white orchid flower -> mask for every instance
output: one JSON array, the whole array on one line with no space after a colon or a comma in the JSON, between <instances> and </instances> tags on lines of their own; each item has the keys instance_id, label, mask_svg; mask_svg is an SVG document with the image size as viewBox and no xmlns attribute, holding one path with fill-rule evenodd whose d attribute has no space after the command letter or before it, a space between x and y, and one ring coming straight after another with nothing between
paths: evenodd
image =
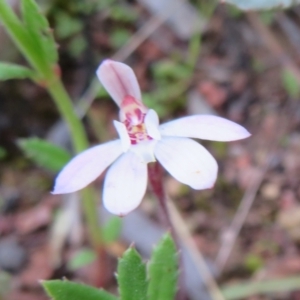
<instances>
[{"instance_id":1,"label":"white orchid flower","mask_svg":"<svg viewBox=\"0 0 300 300\"><path fill-rule=\"evenodd\" d=\"M195 138L218 141L232 141L246 138L251 135L245 128L233 122L220 117L208 115L196 115L182 118L159 125L159 120L156 112L144 106L142 102L140 88L133 70L128 66L122 63L106 59L98 68L97 73L99 79L120 109L120 121L114 121L114 125L119 135L120 139L93 147L81 153L75 157L65 166L56 179L53 194L62 194L75 192L85 187L93 181L110 165L105 178L103 192L103 202L107 210L114 214L125 215L137 207L141 202L146 191L148 175L147 164L156 160L174 177L179 181L197 190L205 189L213 187L217 176L218 167L216 161L208 151L198 143L190 138Z\"/></svg>"}]
</instances>

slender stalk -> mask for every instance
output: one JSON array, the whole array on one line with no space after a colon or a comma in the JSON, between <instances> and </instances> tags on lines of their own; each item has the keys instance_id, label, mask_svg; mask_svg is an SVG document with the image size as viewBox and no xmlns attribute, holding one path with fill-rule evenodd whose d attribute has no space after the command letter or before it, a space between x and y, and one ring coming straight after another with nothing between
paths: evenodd
<instances>
[{"instance_id":1,"label":"slender stalk","mask_svg":"<svg viewBox=\"0 0 300 300\"><path fill-rule=\"evenodd\" d=\"M224 300L224 298L210 271L207 266L205 261L202 255L198 250L195 245L189 233L186 225L183 220L180 216L173 203L169 201L165 194L162 182L162 169L160 165L156 162L155 164L148 164L149 176L149 180L154 194L158 197L160 205L165 216L168 228L170 227L173 237L178 249L179 249L179 240L185 244L188 248L190 253L193 258L198 270L203 278L210 296L214 300ZM179 289L180 294L178 295L178 299L184 299L185 295L185 291L183 289ZM180 282L181 287L185 286L184 285L184 277L181 271ZM180 265L182 271L183 269L182 262L182 258L180 255Z\"/></svg>"},{"instance_id":2,"label":"slender stalk","mask_svg":"<svg viewBox=\"0 0 300 300\"><path fill-rule=\"evenodd\" d=\"M103 244L102 241L102 234L99 222L99 218L98 213L96 199L95 195L95 191L91 186L82 190L81 194L83 199L82 204L83 209L87 223L88 230L90 237L90 239L95 249L99 249L99 246L101 249Z\"/></svg>"},{"instance_id":3,"label":"slender stalk","mask_svg":"<svg viewBox=\"0 0 300 300\"><path fill-rule=\"evenodd\" d=\"M72 141L76 152L78 153L84 150L88 147L88 142L85 133L84 129L81 122L75 113L72 102L70 98L61 81L61 80L57 79L48 86L46 88L50 94L54 101L62 117L67 124L69 128Z\"/></svg>"},{"instance_id":4,"label":"slender stalk","mask_svg":"<svg viewBox=\"0 0 300 300\"><path fill-rule=\"evenodd\" d=\"M163 189L162 180L162 170L160 166L157 162L148 165L149 177L149 179L153 193L155 194L158 199L160 206L165 217L165 224L171 231L173 237L178 247L178 242L174 227L171 221L171 219L166 205L164 187Z\"/></svg>"},{"instance_id":5,"label":"slender stalk","mask_svg":"<svg viewBox=\"0 0 300 300\"><path fill-rule=\"evenodd\" d=\"M84 129L81 122L77 116L74 110L72 102L60 79L57 79L51 83L48 87L46 87L53 99L61 115L69 127L70 133L75 150L77 153L82 151L86 149L88 145L88 141L86 137ZM83 197L82 205L87 224L89 234L91 242L96 249L102 246L101 232L98 213L94 192L92 187L86 187L82 192L82 199Z\"/></svg>"},{"instance_id":6,"label":"slender stalk","mask_svg":"<svg viewBox=\"0 0 300 300\"><path fill-rule=\"evenodd\" d=\"M48 53L42 51L46 50L41 45L40 41L36 39L34 32L31 32L17 16L5 0L0 0L0 20L7 32L20 50L27 60L39 75L36 80L43 80L41 81L52 97L62 117L68 125L75 150L78 153L84 150L88 147L88 141L82 124L74 110L72 102L59 77L55 70L55 63L46 59ZM83 200L82 204L87 224L91 242L96 249L102 249L101 231L98 218L97 209L92 187L87 187L82 193Z\"/></svg>"},{"instance_id":7,"label":"slender stalk","mask_svg":"<svg viewBox=\"0 0 300 300\"><path fill-rule=\"evenodd\" d=\"M163 182L163 178L162 169L158 162L148 164L149 178L150 183L154 194L157 196L160 206L165 217L166 224L169 228L178 250L179 258L179 266L180 270L179 281L179 285L180 287L177 296L177 300L182 300L186 299L186 294L184 282L183 264L182 257L180 249L180 243L178 235L172 222L170 216L166 201L166 197L164 189L162 182Z\"/></svg>"}]
</instances>

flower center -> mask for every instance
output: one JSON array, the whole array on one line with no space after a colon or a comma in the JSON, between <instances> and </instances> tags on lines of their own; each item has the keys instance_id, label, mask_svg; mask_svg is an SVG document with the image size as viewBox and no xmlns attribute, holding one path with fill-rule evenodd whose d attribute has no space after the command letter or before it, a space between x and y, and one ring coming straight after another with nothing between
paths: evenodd
<instances>
[{"instance_id":1,"label":"flower center","mask_svg":"<svg viewBox=\"0 0 300 300\"><path fill-rule=\"evenodd\" d=\"M144 113L143 115L143 119L142 123L136 125L132 125L132 123L127 118L124 122L124 126L125 124L130 140L131 144L134 145L138 143L143 141L152 140L152 138L148 135L144 121L145 115Z\"/></svg>"},{"instance_id":2,"label":"flower center","mask_svg":"<svg viewBox=\"0 0 300 300\"><path fill-rule=\"evenodd\" d=\"M152 137L149 136L147 130L145 123L146 109L142 104L138 102L131 96L126 96L122 102L121 107L122 111L122 115L121 117L122 121L125 126L128 133L130 139L131 145L135 145L141 142L146 141L152 140Z\"/></svg>"}]
</instances>

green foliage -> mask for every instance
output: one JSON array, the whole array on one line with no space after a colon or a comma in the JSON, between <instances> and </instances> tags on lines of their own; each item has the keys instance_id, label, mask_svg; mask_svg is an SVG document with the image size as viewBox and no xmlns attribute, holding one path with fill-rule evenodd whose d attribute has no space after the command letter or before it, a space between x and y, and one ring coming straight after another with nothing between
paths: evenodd
<instances>
[{"instance_id":1,"label":"green foliage","mask_svg":"<svg viewBox=\"0 0 300 300\"><path fill-rule=\"evenodd\" d=\"M177 289L178 271L178 255L176 251L176 246L170 235L166 235L155 249L150 262L148 271L149 283L147 294L147 300L173 300L175 297Z\"/></svg>"},{"instance_id":2,"label":"green foliage","mask_svg":"<svg viewBox=\"0 0 300 300\"><path fill-rule=\"evenodd\" d=\"M289 96L293 98L297 98L299 96L300 92L300 88L298 82L293 73L291 73L288 69L287 71L286 69L282 71L281 77L282 79L282 83L286 91L289 95Z\"/></svg>"},{"instance_id":3,"label":"green foliage","mask_svg":"<svg viewBox=\"0 0 300 300\"><path fill-rule=\"evenodd\" d=\"M232 285L224 286L221 290L226 300L235 300L244 299L255 295L264 294L279 293L290 292L295 290L299 290L300 282L300 276L296 277L292 277L279 279L269 280L262 280L255 282L245 282Z\"/></svg>"},{"instance_id":4,"label":"green foliage","mask_svg":"<svg viewBox=\"0 0 300 300\"><path fill-rule=\"evenodd\" d=\"M147 283L146 274L146 264L143 262L141 257L134 248L129 248L119 260L118 267L118 273L117 277L119 286L119 290L120 294L122 300L146 300Z\"/></svg>"},{"instance_id":5,"label":"green foliage","mask_svg":"<svg viewBox=\"0 0 300 300\"><path fill-rule=\"evenodd\" d=\"M102 227L102 238L104 243L110 243L116 240L117 240L120 235L122 227L122 220L120 217L112 216Z\"/></svg>"},{"instance_id":6,"label":"green foliage","mask_svg":"<svg viewBox=\"0 0 300 300\"><path fill-rule=\"evenodd\" d=\"M247 255L244 262L245 266L249 271L254 272L255 272L263 267L263 261L261 257L255 254L250 254L248 255Z\"/></svg>"},{"instance_id":7,"label":"green foliage","mask_svg":"<svg viewBox=\"0 0 300 300\"><path fill-rule=\"evenodd\" d=\"M0 146L0 160L5 158L7 155L7 151L5 150L6 149Z\"/></svg>"},{"instance_id":8,"label":"green foliage","mask_svg":"<svg viewBox=\"0 0 300 300\"><path fill-rule=\"evenodd\" d=\"M39 10L39 8L34 0L21 0L21 6L23 21L29 35L31 44L36 47L35 52L41 56L45 62L51 65L55 64L58 59L56 44L54 40L52 32L49 26L48 20L45 17Z\"/></svg>"},{"instance_id":9,"label":"green foliage","mask_svg":"<svg viewBox=\"0 0 300 300\"><path fill-rule=\"evenodd\" d=\"M120 299L125 300L174 300L176 295L178 275L178 254L174 242L169 234L166 234L155 248L149 264L147 273L146 266L141 257L135 249L131 247L124 253L122 258L119 259L117 280L119 285ZM66 281L54 280L50 281L43 281L42 283L48 295L54 300L117 300L118 298L104 291L80 284ZM73 269L79 268L88 262L90 263L95 257L93 251L87 249L78 253L70 264Z\"/></svg>"},{"instance_id":10,"label":"green foliage","mask_svg":"<svg viewBox=\"0 0 300 300\"><path fill-rule=\"evenodd\" d=\"M93 250L86 248L79 250L73 257L72 257L68 263L68 268L71 270L76 270L89 264L95 261L96 259L96 254Z\"/></svg>"},{"instance_id":11,"label":"green foliage","mask_svg":"<svg viewBox=\"0 0 300 300\"><path fill-rule=\"evenodd\" d=\"M54 75L54 70L53 65L57 63L58 57L56 46L52 33L47 20L40 12L37 5L34 0L22 0L21 5L22 19L21 21L5 0L0 0L0 22L3 23L4 27L13 40L35 70L38 72L41 79L52 79Z\"/></svg>"},{"instance_id":12,"label":"green foliage","mask_svg":"<svg viewBox=\"0 0 300 300\"><path fill-rule=\"evenodd\" d=\"M264 11L260 13L260 17L263 22L267 25L271 25L273 23L275 16L275 12L273 11Z\"/></svg>"},{"instance_id":13,"label":"green foliage","mask_svg":"<svg viewBox=\"0 0 300 300\"><path fill-rule=\"evenodd\" d=\"M12 287L11 280L11 276L7 273L3 271L0 270L0 299L7 299L5 296L9 292Z\"/></svg>"},{"instance_id":14,"label":"green foliage","mask_svg":"<svg viewBox=\"0 0 300 300\"><path fill-rule=\"evenodd\" d=\"M119 48L123 46L129 39L131 37L131 33L128 30L119 28L118 29L113 31L110 35L110 41L113 47L115 48Z\"/></svg>"},{"instance_id":15,"label":"green foliage","mask_svg":"<svg viewBox=\"0 0 300 300\"><path fill-rule=\"evenodd\" d=\"M59 11L55 13L56 26L56 30L55 31L58 38L63 39L67 38L82 31L83 29L83 23L78 19L62 11Z\"/></svg>"},{"instance_id":16,"label":"green foliage","mask_svg":"<svg viewBox=\"0 0 300 300\"><path fill-rule=\"evenodd\" d=\"M138 16L138 15L134 10L130 9L130 7L122 5L115 5L110 8L110 17L115 20L117 21L126 22L133 22L137 20Z\"/></svg>"},{"instance_id":17,"label":"green foliage","mask_svg":"<svg viewBox=\"0 0 300 300\"><path fill-rule=\"evenodd\" d=\"M73 57L77 57L82 54L83 51L87 48L87 44L86 40L83 36L83 35L80 34L72 38L68 45L68 49L72 55Z\"/></svg>"},{"instance_id":18,"label":"green foliage","mask_svg":"<svg viewBox=\"0 0 300 300\"><path fill-rule=\"evenodd\" d=\"M186 91L191 83L194 70L199 55L201 44L201 36L195 34L190 41L188 55L183 59L174 52L174 59L167 59L159 61L152 66L152 71L155 82L155 89L150 93L143 94L143 100L146 105L156 110L158 114L161 118L165 118L170 114L178 109L182 109L185 105L186 101Z\"/></svg>"},{"instance_id":19,"label":"green foliage","mask_svg":"<svg viewBox=\"0 0 300 300\"><path fill-rule=\"evenodd\" d=\"M53 144L41 139L37 138L30 138L26 139L19 139L18 142L19 147L24 151L26 155L40 166L45 168L51 171L57 172L62 169L62 168L71 158L70 154L65 150Z\"/></svg>"},{"instance_id":20,"label":"green foliage","mask_svg":"<svg viewBox=\"0 0 300 300\"><path fill-rule=\"evenodd\" d=\"M4 81L5 80L14 79L18 79L33 78L34 76L34 72L28 68L16 64L0 62L0 80Z\"/></svg>"},{"instance_id":21,"label":"green foliage","mask_svg":"<svg viewBox=\"0 0 300 300\"><path fill-rule=\"evenodd\" d=\"M202 40L201 39L201 35L197 34L193 36L192 36L189 42L188 54L187 61L187 65L189 68L189 77L192 76L193 71L195 66L196 65L200 54L201 48L201 44Z\"/></svg>"},{"instance_id":22,"label":"green foliage","mask_svg":"<svg viewBox=\"0 0 300 300\"><path fill-rule=\"evenodd\" d=\"M172 60L166 59L167 60L162 60L153 65L153 69L154 77L158 79L158 80L177 79L185 79L190 77L191 75L191 71L190 67L187 67L186 65L178 63Z\"/></svg>"},{"instance_id":23,"label":"green foliage","mask_svg":"<svg viewBox=\"0 0 300 300\"><path fill-rule=\"evenodd\" d=\"M239 8L243 10L260 10L278 8L286 8L300 3L300 0L224 0L225 2L230 3L235 5Z\"/></svg>"},{"instance_id":24,"label":"green foliage","mask_svg":"<svg viewBox=\"0 0 300 300\"><path fill-rule=\"evenodd\" d=\"M173 111L180 108L184 107L186 100L185 96L183 95L187 88L187 84L184 80L176 85L172 84L167 84L159 86L160 87L150 93L143 94L143 101L147 107L153 108L158 114L160 118L164 118Z\"/></svg>"},{"instance_id":25,"label":"green foliage","mask_svg":"<svg viewBox=\"0 0 300 300\"><path fill-rule=\"evenodd\" d=\"M209 0L211 1L203 0L194 0L193 3L198 9L200 15L203 19L203 15L206 19L210 19L218 3L218 0Z\"/></svg>"},{"instance_id":26,"label":"green foliage","mask_svg":"<svg viewBox=\"0 0 300 300\"><path fill-rule=\"evenodd\" d=\"M83 299L90 300L118 300L118 298L107 292L103 290L95 288L85 285L77 283L64 280L65 281L57 280L53 280L49 281L43 281L42 284L48 295L54 300L85 300Z\"/></svg>"}]
</instances>

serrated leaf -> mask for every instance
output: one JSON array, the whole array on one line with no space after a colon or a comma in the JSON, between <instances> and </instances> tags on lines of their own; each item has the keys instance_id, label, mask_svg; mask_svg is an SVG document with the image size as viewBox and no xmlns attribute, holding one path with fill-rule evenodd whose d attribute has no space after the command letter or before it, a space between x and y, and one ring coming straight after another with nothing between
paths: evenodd
<instances>
[{"instance_id":1,"label":"serrated leaf","mask_svg":"<svg viewBox=\"0 0 300 300\"><path fill-rule=\"evenodd\" d=\"M300 0L227 0L221 1L229 3L236 5L239 8L243 10L264 10L278 8L286 8L300 3Z\"/></svg>"},{"instance_id":2,"label":"serrated leaf","mask_svg":"<svg viewBox=\"0 0 300 300\"><path fill-rule=\"evenodd\" d=\"M21 5L23 21L31 39L31 42L37 47L36 52L39 52L40 56L47 62L51 64L55 64L58 59L57 49L55 41L53 37L52 30L50 29L48 21L45 17L40 11L38 6L34 0L22 0Z\"/></svg>"},{"instance_id":3,"label":"serrated leaf","mask_svg":"<svg viewBox=\"0 0 300 300\"><path fill-rule=\"evenodd\" d=\"M171 300L175 299L177 289L178 271L178 255L175 244L170 235L166 234L155 249L152 255L151 259L149 263L148 272L149 283L147 293L147 300Z\"/></svg>"},{"instance_id":4,"label":"serrated leaf","mask_svg":"<svg viewBox=\"0 0 300 300\"><path fill-rule=\"evenodd\" d=\"M141 257L134 248L129 248L119 260L118 267L118 273L117 278L119 286L119 292L122 300L146 300L147 287L146 270L146 264L143 262Z\"/></svg>"},{"instance_id":5,"label":"serrated leaf","mask_svg":"<svg viewBox=\"0 0 300 300\"><path fill-rule=\"evenodd\" d=\"M102 238L104 243L110 243L116 240L120 235L122 227L122 220L120 217L112 216L102 227Z\"/></svg>"},{"instance_id":6,"label":"serrated leaf","mask_svg":"<svg viewBox=\"0 0 300 300\"><path fill-rule=\"evenodd\" d=\"M95 261L97 256L96 257L96 253L93 250L85 248L86 249L81 249L79 252L74 255L68 263L68 268L71 270L76 270L89 264Z\"/></svg>"},{"instance_id":7,"label":"serrated leaf","mask_svg":"<svg viewBox=\"0 0 300 300\"><path fill-rule=\"evenodd\" d=\"M33 71L28 68L15 64L10 63L6 63L0 62L0 80L5 81L3 80L16 79L33 78L34 76L34 71Z\"/></svg>"},{"instance_id":8,"label":"serrated leaf","mask_svg":"<svg viewBox=\"0 0 300 300\"><path fill-rule=\"evenodd\" d=\"M54 300L118 300L118 298L111 294L101 289L94 288L89 286L73 282L68 281L54 280L44 281L43 280L42 284L48 295Z\"/></svg>"},{"instance_id":9,"label":"serrated leaf","mask_svg":"<svg viewBox=\"0 0 300 300\"><path fill-rule=\"evenodd\" d=\"M40 166L45 168L51 171L57 172L61 170L66 163L71 159L71 155L67 151L62 148L55 145L45 140L37 138L29 138L27 139L19 139L18 142L19 147L24 151L28 158L32 159L35 162Z\"/></svg>"}]
</instances>

